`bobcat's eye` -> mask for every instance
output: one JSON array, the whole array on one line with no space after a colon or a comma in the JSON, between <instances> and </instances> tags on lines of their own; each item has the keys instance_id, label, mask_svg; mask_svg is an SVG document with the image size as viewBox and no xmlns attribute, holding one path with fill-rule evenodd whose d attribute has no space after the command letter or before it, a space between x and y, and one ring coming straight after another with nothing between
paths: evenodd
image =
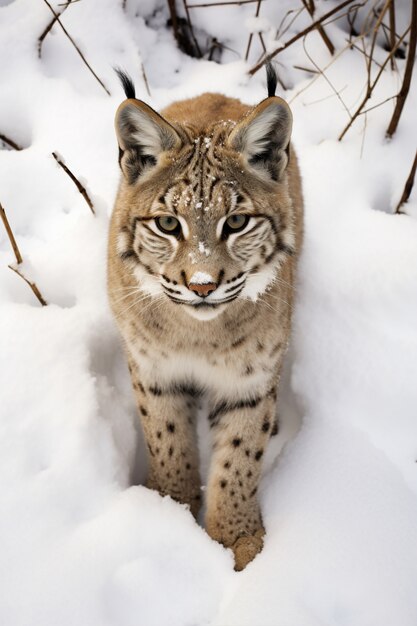
<instances>
[{"instance_id":1,"label":"bobcat's eye","mask_svg":"<svg viewBox=\"0 0 417 626\"><path fill-rule=\"evenodd\" d=\"M175 217L171 216L163 216L155 218L155 222L158 228L164 233L173 235L178 236L181 231L181 227L179 221Z\"/></svg>"},{"instance_id":2,"label":"bobcat's eye","mask_svg":"<svg viewBox=\"0 0 417 626\"><path fill-rule=\"evenodd\" d=\"M222 237L225 238L230 234L242 231L247 225L249 220L249 216L240 214L232 214L225 222L223 228Z\"/></svg>"}]
</instances>

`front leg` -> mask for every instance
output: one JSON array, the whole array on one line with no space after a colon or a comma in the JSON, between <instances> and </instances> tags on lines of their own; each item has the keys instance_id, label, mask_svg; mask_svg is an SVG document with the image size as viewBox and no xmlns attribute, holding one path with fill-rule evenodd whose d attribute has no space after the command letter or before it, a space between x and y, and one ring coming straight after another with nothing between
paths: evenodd
<instances>
[{"instance_id":1,"label":"front leg","mask_svg":"<svg viewBox=\"0 0 417 626\"><path fill-rule=\"evenodd\" d=\"M275 394L264 397L255 397L251 400L218 404L210 414L214 435L213 455L207 490L207 507L206 528L210 536L233 550L235 555L235 569L242 570L262 549L264 532L260 510L256 494L261 474L263 456L273 428L275 408Z\"/></svg>"},{"instance_id":2,"label":"front leg","mask_svg":"<svg viewBox=\"0 0 417 626\"><path fill-rule=\"evenodd\" d=\"M158 491L162 495L168 495L177 501L188 504L194 516L198 514L201 502L198 449L196 440L195 417L195 399L191 388L174 384L169 387L160 387L158 383L142 378L136 365L130 363L131 376L139 413L148 449L149 468L147 486Z\"/></svg>"}]
</instances>

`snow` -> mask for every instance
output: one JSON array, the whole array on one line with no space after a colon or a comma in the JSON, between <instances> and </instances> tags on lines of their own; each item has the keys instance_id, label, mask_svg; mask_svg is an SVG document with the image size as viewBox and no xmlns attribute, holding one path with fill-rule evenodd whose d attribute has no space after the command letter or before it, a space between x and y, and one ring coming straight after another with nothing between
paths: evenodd
<instances>
[{"instance_id":1,"label":"snow","mask_svg":"<svg viewBox=\"0 0 417 626\"><path fill-rule=\"evenodd\" d=\"M199 251L201 254L205 254L206 256L210 256L211 252L210 248L202 241L199 241L198 246Z\"/></svg>"},{"instance_id":2,"label":"snow","mask_svg":"<svg viewBox=\"0 0 417 626\"><path fill-rule=\"evenodd\" d=\"M190 279L190 284L208 284L213 283L215 282L213 277L210 274L200 271L194 273Z\"/></svg>"},{"instance_id":3,"label":"snow","mask_svg":"<svg viewBox=\"0 0 417 626\"><path fill-rule=\"evenodd\" d=\"M350 119L340 98L353 113L365 85L364 60L359 50L348 50L332 61L317 31L280 53L278 70L294 115L294 140L302 171L306 205L305 241L297 283L293 334L281 385L280 434L269 447L259 496L267 532L264 551L241 574L234 573L232 554L210 539L186 508L145 488L145 451L121 343L106 300L106 243L109 219L119 178L113 117L124 95L111 68L120 65L133 75L138 95L157 110L177 99L217 90L252 104L266 97L263 71L248 80L244 56L256 4L190 10L198 37L214 36L227 45L221 64L188 58L177 50L171 31L166 29L167 7L165 0L128 0L125 12L121 2L92 0L71 4L61 19L111 93L108 97L57 26L44 40L41 60L37 56L37 39L52 16L43 2L2 0L0 8L0 81L0 132L24 147L22 151L0 149L0 196L24 259L21 272L38 286L48 305L41 308L28 285L6 266L15 260L4 230L0 225L0 584L0 623L9 626L160 626L414 626L417 622L417 419L417 326L417 194L414 188L404 215L393 215L415 154L417 92L414 80L397 132L390 142L383 138L393 106L392 100L358 118L341 143L336 139ZM263 35L269 50L311 23L305 10L290 27L284 17L293 2L263 2L261 18L274 27ZM388 69L371 99L371 107L398 92L400 77ZM95 217L74 185L50 154L55 151L86 186L96 209ZM346 21L326 26L338 52L346 45ZM200 423L203 474L209 459L208 428L204 418ZM396 2L398 29L403 28L410 3ZM255 34L249 59L254 62L262 51ZM330 10L329 2L316 1L318 15ZM386 53L378 43L375 58L382 62ZM148 96L142 73L143 63L152 96ZM318 67L325 70L329 82L315 73Z\"/></svg>"},{"instance_id":4,"label":"snow","mask_svg":"<svg viewBox=\"0 0 417 626\"><path fill-rule=\"evenodd\" d=\"M269 21L265 19L258 17L250 17L245 20L245 26L249 32L254 33L260 33L265 32L271 29L271 25Z\"/></svg>"}]
</instances>

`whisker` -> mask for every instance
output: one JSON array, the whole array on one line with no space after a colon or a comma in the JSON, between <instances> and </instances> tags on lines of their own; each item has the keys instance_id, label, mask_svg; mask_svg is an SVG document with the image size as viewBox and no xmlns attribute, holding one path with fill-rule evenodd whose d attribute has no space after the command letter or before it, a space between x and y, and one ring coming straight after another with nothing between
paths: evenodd
<instances>
[{"instance_id":1,"label":"whisker","mask_svg":"<svg viewBox=\"0 0 417 626\"><path fill-rule=\"evenodd\" d=\"M131 304L123 310L120 314L121 315L125 314L128 311L135 306L137 306L143 300L147 299L147 297L152 298L160 297L160 295L156 296L152 296L151 294L147 294L147 296L145 296L142 298L138 298L134 300L132 304Z\"/></svg>"},{"instance_id":2,"label":"whisker","mask_svg":"<svg viewBox=\"0 0 417 626\"><path fill-rule=\"evenodd\" d=\"M276 295L272 294L265 294L271 297L272 297L289 307L292 312L293 310L293 306L289 303L283 299ZM259 297L259 301L263 303L269 307L273 311L278 313L281 312L278 308L271 307L273 306L265 300Z\"/></svg>"},{"instance_id":3,"label":"whisker","mask_svg":"<svg viewBox=\"0 0 417 626\"><path fill-rule=\"evenodd\" d=\"M129 293L128 293L116 300L115 299L115 303L118 303L128 298L133 296L137 293L142 293L142 291L141 289L137 289L133 291ZM149 294L144 294L142 298L137 301L139 301L143 300L152 296Z\"/></svg>"},{"instance_id":4,"label":"whisker","mask_svg":"<svg viewBox=\"0 0 417 626\"><path fill-rule=\"evenodd\" d=\"M274 294L267 294L271 297L275 299L289 307L292 312L293 310L293 305L289 302L288 302L284 299Z\"/></svg>"},{"instance_id":5,"label":"whisker","mask_svg":"<svg viewBox=\"0 0 417 626\"><path fill-rule=\"evenodd\" d=\"M165 301L164 293L159 295L154 297L146 306L142 308L141 312L144 313L149 309L154 306L154 311L155 311L161 307Z\"/></svg>"},{"instance_id":6,"label":"whisker","mask_svg":"<svg viewBox=\"0 0 417 626\"><path fill-rule=\"evenodd\" d=\"M279 313L278 309L276 309L270 305L270 304L261 298L260 297L258 301L268 307L271 311L275 313Z\"/></svg>"}]
</instances>

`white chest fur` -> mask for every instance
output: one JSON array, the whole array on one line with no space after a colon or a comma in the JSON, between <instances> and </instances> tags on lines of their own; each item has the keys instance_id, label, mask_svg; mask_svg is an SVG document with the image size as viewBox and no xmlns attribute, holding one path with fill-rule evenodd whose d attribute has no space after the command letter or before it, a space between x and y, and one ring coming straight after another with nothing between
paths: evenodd
<instances>
[{"instance_id":1,"label":"white chest fur","mask_svg":"<svg viewBox=\"0 0 417 626\"><path fill-rule=\"evenodd\" d=\"M190 353L163 353L158 350L145 354L135 346L131 346L130 351L136 362L142 375L145 379L158 382L162 386L167 386L177 383L194 384L199 388L210 392L214 397L223 398L239 398L255 394L260 388L264 388L271 376L271 371L267 365L259 360L255 363L246 359L233 357L229 355L218 355L213 353L194 355Z\"/></svg>"}]
</instances>

